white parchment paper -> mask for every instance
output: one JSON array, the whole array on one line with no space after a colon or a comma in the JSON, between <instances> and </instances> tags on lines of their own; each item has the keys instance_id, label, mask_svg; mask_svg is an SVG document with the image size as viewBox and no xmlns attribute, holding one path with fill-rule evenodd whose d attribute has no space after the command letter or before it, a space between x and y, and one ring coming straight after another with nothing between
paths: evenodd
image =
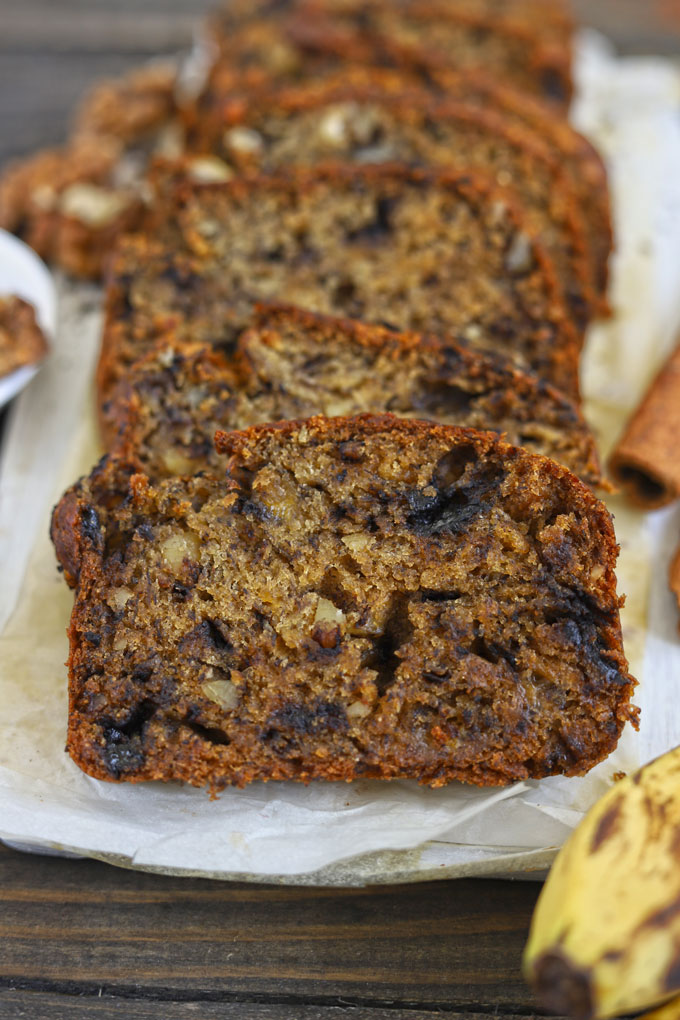
<instances>
[{"instance_id":1,"label":"white parchment paper","mask_svg":"<svg viewBox=\"0 0 680 1020\"><path fill-rule=\"evenodd\" d=\"M666 583L667 563L680 535L678 509L645 516L611 500L620 545L619 586L629 597L623 616L626 651L641 684L637 699L644 711L641 735L627 728L616 752L583 779L551 779L493 792L456 785L434 791L409 782L296 785L292 783L254 784L242 791L227 791L212 803L204 792L174 784L112 785L84 776L63 751L66 721L66 627L73 598L57 573L47 534L50 508L65 487L97 459L91 387L100 323L98 289L60 281L60 317L56 354L17 403L7 438L0 495L0 557L15 566L3 576L0 591L0 691L0 837L39 846L70 850L136 867L228 878L351 884L544 868L583 813L620 772L680 742L680 713L675 712L673 675L680 675L677 611ZM610 166L618 245L613 267L613 319L592 329L582 370L587 412L606 454L672 343L680 316L680 77L662 61L615 60L602 39L584 34L577 61L581 95L573 113L578 126L596 142Z\"/></svg>"}]
</instances>

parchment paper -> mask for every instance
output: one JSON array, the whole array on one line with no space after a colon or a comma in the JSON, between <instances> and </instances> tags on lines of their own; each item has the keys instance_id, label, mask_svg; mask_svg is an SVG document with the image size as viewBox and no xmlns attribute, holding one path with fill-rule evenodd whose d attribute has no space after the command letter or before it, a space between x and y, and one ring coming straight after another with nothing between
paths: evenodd
<instances>
[{"instance_id":1,"label":"parchment paper","mask_svg":"<svg viewBox=\"0 0 680 1020\"><path fill-rule=\"evenodd\" d=\"M61 281L58 353L25 392L15 409L5 448L0 506L0 556L28 566L3 577L0 593L0 687L0 837L39 846L75 851L133 867L225 878L346 884L412 880L453 875L530 871L545 866L585 811L619 773L680 741L672 679L680 672L675 606L665 581L667 563L680 531L678 509L644 516L611 499L621 549L619 587L629 598L623 617L627 653L641 684L637 698L645 714L639 737L628 727L614 755L584 778L524 783L504 791L482 791L456 784L436 791L409 782L296 785L291 783L254 784L243 791L227 791L212 803L204 792L173 784L113 785L94 781L80 772L63 751L66 717L66 629L72 598L56 570L47 534L50 508L64 488L97 459L91 385L99 328L98 289ZM598 36L583 35L577 60L581 97L574 110L575 122L597 142L610 165L618 241L611 294L616 317L591 329L582 371L587 411L605 454L671 346L680 318L680 77L663 61L616 61Z\"/></svg>"}]
</instances>

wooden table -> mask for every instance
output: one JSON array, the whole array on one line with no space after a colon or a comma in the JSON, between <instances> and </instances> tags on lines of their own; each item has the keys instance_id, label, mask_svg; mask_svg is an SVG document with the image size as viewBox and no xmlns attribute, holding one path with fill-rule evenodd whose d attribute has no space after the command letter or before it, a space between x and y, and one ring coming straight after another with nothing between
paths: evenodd
<instances>
[{"instance_id":1,"label":"wooden table","mask_svg":"<svg viewBox=\"0 0 680 1020\"><path fill-rule=\"evenodd\" d=\"M492 1015L533 1016L532 1000L520 977L520 957L538 887L534 882L465 881L355 890L298 889L167 878L120 870L97 862L35 857L0 849L0 1017L121 1017L237 1017L241 1020L277 1020L281 1018L343 1020L417 1020Z\"/></svg>"},{"instance_id":2,"label":"wooden table","mask_svg":"<svg viewBox=\"0 0 680 1020\"><path fill-rule=\"evenodd\" d=\"M434 1018L535 1017L534 1003L520 976L520 958L539 887L537 883L470 880L356 890L294 889L162 877L118 869L96 862L26 855L0 846L0 1018L144 1018L233 1017L239 1020L430 1020ZM62 139L71 107L86 86L103 75L120 72L159 52L174 53L187 44L195 17L210 5L206 0L0 0L0 161ZM672 0L574 0L581 17L607 31L625 52L680 52L680 2Z\"/></svg>"}]
</instances>

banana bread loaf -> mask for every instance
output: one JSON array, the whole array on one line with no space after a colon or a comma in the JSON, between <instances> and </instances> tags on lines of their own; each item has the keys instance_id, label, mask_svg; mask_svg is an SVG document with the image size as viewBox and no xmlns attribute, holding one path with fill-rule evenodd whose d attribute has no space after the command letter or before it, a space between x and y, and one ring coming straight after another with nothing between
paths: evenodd
<instances>
[{"instance_id":1,"label":"banana bread loaf","mask_svg":"<svg viewBox=\"0 0 680 1020\"><path fill-rule=\"evenodd\" d=\"M499 355L493 358L465 348L415 334L398 334L377 326L315 314L292 307L259 307L253 325L240 336L235 359L227 360L219 350L201 345L163 343L134 365L118 387L107 408L109 449L129 456L152 481L171 475L220 470L221 459L213 445L215 431L241 429L253 424L323 414L330 417L390 411L402 417L415 417L498 432L510 442L560 461L592 487L602 483L593 435L575 406L556 390L506 363Z\"/></svg>"},{"instance_id":2,"label":"banana bread loaf","mask_svg":"<svg viewBox=\"0 0 680 1020\"><path fill-rule=\"evenodd\" d=\"M131 228L139 214L149 159L154 153L177 158L184 152L186 129L190 153L221 145L226 111L233 118L235 100L248 99L247 107L278 94L287 77L282 68L241 74L230 64L217 64L200 99L178 107L175 95L176 68L168 64L145 66L94 87L81 104L73 136L66 145L13 163L0 178L0 225L15 232L35 248L39 254L77 275L99 277L116 232ZM548 147L580 201L585 215L575 212L586 232L589 258L599 294L606 292L608 262L612 241L606 174L601 160L591 145L546 103L482 71L447 71L430 74L425 97L435 92L485 111L501 112L508 123L531 133L533 146ZM327 91L369 86L381 95L419 88L423 102L422 76L402 66L391 72L358 64L352 54L336 53L314 62L308 69L317 87L329 75ZM293 78L306 82L304 65ZM248 148L248 138L242 135L242 152Z\"/></svg>"},{"instance_id":3,"label":"banana bread loaf","mask_svg":"<svg viewBox=\"0 0 680 1020\"><path fill-rule=\"evenodd\" d=\"M358 419L314 419L217 435L227 472L166 480L154 488L142 474L130 477L127 501L108 512L84 492L74 511L73 555L80 572L70 630L70 704L68 750L81 769L100 780L179 780L216 790L261 779L414 778L437 787L452 780L491 786L555 774L582 774L613 750L625 722L637 718L630 701L633 685L622 650L614 572L616 545L610 516L587 488L556 463L510 446L490 434L392 418L363 416ZM115 488L120 484L115 457L106 467Z\"/></svg>"},{"instance_id":4,"label":"banana bread loaf","mask_svg":"<svg viewBox=\"0 0 680 1020\"><path fill-rule=\"evenodd\" d=\"M188 180L163 184L164 198L156 203L145 234L124 238L112 263L98 380L101 401L109 399L113 385L156 340L172 337L232 347L257 301L282 299L318 312L345 315L392 327L448 336L513 356L571 396L578 395L578 357L580 338L561 301L553 266L540 244L532 239L522 212L510 206L508 197L474 176L387 166L347 168L338 166L204 185Z\"/></svg>"},{"instance_id":5,"label":"banana bread loaf","mask_svg":"<svg viewBox=\"0 0 680 1020\"><path fill-rule=\"evenodd\" d=\"M178 158L184 152L219 154L235 167L303 162L340 155L342 122L350 112L360 123L359 135L368 131L365 116L354 109L353 89L359 90L358 102L365 106L376 93L383 108L389 92L392 115L402 113L401 138L404 159L440 162L446 157L442 142L431 144L439 132L428 116L424 124L430 129L410 140L408 130L416 118L406 113L404 103L421 110L420 122L435 102L432 90L442 91L470 114L472 105L477 111L476 135L492 132L501 124L501 145L510 143L530 171L533 164L539 179L553 175L549 201L550 220L566 228L566 247L577 249L577 256L560 256L560 245L552 248L567 266L567 279L577 276L576 308L583 285L581 266L569 270L568 263L587 261L599 295L606 291L608 259L612 244L606 173L592 146L544 104L482 73L444 73L424 91L414 75L350 66L324 84L318 70L314 85L281 94L277 76L262 76L257 88L231 72L200 108L193 103L184 109L182 124L166 95L170 72L168 68L144 68L94 89L83 105L74 137L62 148L44 151L10 165L0 179L0 225L18 234L42 256L77 276L99 277L116 234L132 227L139 218L150 157L155 153ZM321 116L323 104L338 103L336 137L317 138L308 155L303 149L261 154L262 139L237 130L244 121L269 107L274 114L285 99L289 117L306 105ZM384 161L389 147L384 144L359 144L360 138L352 137L353 146L347 144L345 157L374 162ZM539 191L539 208L546 205L545 192L531 174L531 192ZM508 171L493 156L488 169L497 168L500 179L508 180ZM319 127L334 130L333 110ZM536 203L531 193L524 195L530 212ZM567 189L577 201L564 203ZM461 160L459 148L453 162ZM557 226L547 229L562 234Z\"/></svg>"},{"instance_id":6,"label":"banana bread loaf","mask_svg":"<svg viewBox=\"0 0 680 1020\"><path fill-rule=\"evenodd\" d=\"M36 319L35 311L32 305L17 296L0 297L0 379L19 368L37 363L46 355L48 348L47 340Z\"/></svg>"}]
</instances>

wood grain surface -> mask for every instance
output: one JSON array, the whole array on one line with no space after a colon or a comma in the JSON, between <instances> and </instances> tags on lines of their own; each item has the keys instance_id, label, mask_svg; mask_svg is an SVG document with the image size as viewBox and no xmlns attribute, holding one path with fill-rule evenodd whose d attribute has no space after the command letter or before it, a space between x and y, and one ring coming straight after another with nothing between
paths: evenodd
<instances>
[{"instance_id":1,"label":"wood grain surface","mask_svg":"<svg viewBox=\"0 0 680 1020\"><path fill-rule=\"evenodd\" d=\"M167 1003L223 1003L242 1010L218 1015L253 1017L359 1016L379 1020L399 1013L419 1020L424 1014L532 1016L534 1002L520 975L520 959L539 886L534 883L473 880L351 890L271 887L163 877L113 868L100 862L39 857L1 848L0 853L0 971L0 1017L16 1016L29 991L38 1016L58 1016L66 1001L98 1003L93 1016L112 1016L111 998L147 1004L140 1016L183 1015L167 1011Z\"/></svg>"},{"instance_id":2,"label":"wood grain surface","mask_svg":"<svg viewBox=\"0 0 680 1020\"><path fill-rule=\"evenodd\" d=\"M133 1015L140 1020L189 1020L194 1017L210 1020L217 1018L228 1020L289 1020L293 1016L298 1020L388 1020L395 1017L394 1011L348 1007L325 1008L296 1006L293 1013L287 1006L245 1003L215 1003L195 1002L169 1005L165 1003L134 1002L134 1014L129 1013L131 1001L105 997L94 1001L71 1000L67 1006L56 997L42 994L21 995L0 992L0 1009L5 1005L9 1010L14 1005L19 1006L16 1012L3 1014L9 1017L25 1017L32 1020L112 1020ZM443 1012L436 1013L441 1020L479 1020L479 1014ZM398 1016L403 1020L431 1020L434 1014L400 1009ZM515 1020L532 1020L532 1018L516 1016Z\"/></svg>"},{"instance_id":3,"label":"wood grain surface","mask_svg":"<svg viewBox=\"0 0 680 1020\"><path fill-rule=\"evenodd\" d=\"M323 1020L399 1020L463 1020L484 1020L479 1013L463 1013L446 1010L433 1013L407 1009L378 1009L350 1006L327 1007L319 1006L261 1004L249 1002L191 1002L173 1003L123 999L106 995L95 999L83 999L73 998L66 1001L62 997L45 993L3 992L0 988L0 1017L33 1020L116 1020L133 1017L137 1020L214 1020ZM514 1015L512 1020L538 1020L533 1015Z\"/></svg>"},{"instance_id":4,"label":"wood grain surface","mask_svg":"<svg viewBox=\"0 0 680 1020\"><path fill-rule=\"evenodd\" d=\"M479 1020L489 1016L533 1020L536 1006L520 976L520 959L538 889L534 882L464 881L358 890L293 889L168 878L117 869L101 863L26 855L0 846L0 1018L109 1020L114 1017L267 1020ZM63 140L74 104L85 88L102 76L119 73L155 55L177 53L190 44L194 20L211 5L209 0L24 0L0 0L0 162ZM676 55L680 49L680 3L667 0L573 0L580 18L607 32L623 52L660 52Z\"/></svg>"}]
</instances>

